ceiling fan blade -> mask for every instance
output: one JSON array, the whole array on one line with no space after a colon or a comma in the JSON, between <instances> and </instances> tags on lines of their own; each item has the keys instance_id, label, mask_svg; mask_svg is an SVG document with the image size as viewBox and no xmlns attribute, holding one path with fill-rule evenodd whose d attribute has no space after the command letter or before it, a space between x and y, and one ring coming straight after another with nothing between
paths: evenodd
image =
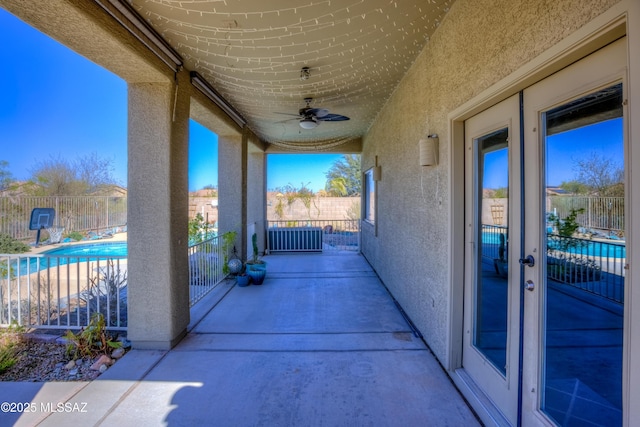
<instances>
[{"instance_id":1,"label":"ceiling fan blade","mask_svg":"<svg viewBox=\"0 0 640 427\"><path fill-rule=\"evenodd\" d=\"M288 123L289 122L298 121L301 119L298 117L295 118L287 119L280 121L274 122L274 124Z\"/></svg>"},{"instance_id":2,"label":"ceiling fan blade","mask_svg":"<svg viewBox=\"0 0 640 427\"><path fill-rule=\"evenodd\" d=\"M274 112L275 114L286 115L294 117L301 118L301 116L297 114L288 113L280 112Z\"/></svg>"},{"instance_id":3,"label":"ceiling fan blade","mask_svg":"<svg viewBox=\"0 0 640 427\"><path fill-rule=\"evenodd\" d=\"M317 117L318 120L323 121L343 121L350 120L350 118L349 117L337 114L328 114L326 115L321 117Z\"/></svg>"},{"instance_id":4,"label":"ceiling fan blade","mask_svg":"<svg viewBox=\"0 0 640 427\"><path fill-rule=\"evenodd\" d=\"M322 108L312 108L308 110L307 109L307 113L312 115L318 118L324 117L328 115L329 115L329 110Z\"/></svg>"}]
</instances>

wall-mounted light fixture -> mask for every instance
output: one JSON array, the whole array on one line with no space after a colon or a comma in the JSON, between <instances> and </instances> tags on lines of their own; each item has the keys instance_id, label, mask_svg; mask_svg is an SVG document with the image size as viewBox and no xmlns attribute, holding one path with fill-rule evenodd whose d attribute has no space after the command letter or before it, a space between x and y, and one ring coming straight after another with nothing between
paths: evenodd
<instances>
[{"instance_id":1,"label":"wall-mounted light fixture","mask_svg":"<svg viewBox=\"0 0 640 427\"><path fill-rule=\"evenodd\" d=\"M439 138L437 134L428 135L426 139L420 139L419 144L419 160L421 166L430 166L437 165L438 161L437 157L438 153Z\"/></svg>"},{"instance_id":2,"label":"wall-mounted light fixture","mask_svg":"<svg viewBox=\"0 0 640 427\"><path fill-rule=\"evenodd\" d=\"M380 181L381 179L381 166L378 165L378 157L376 154L375 159L375 165L372 169L372 177L374 181Z\"/></svg>"}]
</instances>

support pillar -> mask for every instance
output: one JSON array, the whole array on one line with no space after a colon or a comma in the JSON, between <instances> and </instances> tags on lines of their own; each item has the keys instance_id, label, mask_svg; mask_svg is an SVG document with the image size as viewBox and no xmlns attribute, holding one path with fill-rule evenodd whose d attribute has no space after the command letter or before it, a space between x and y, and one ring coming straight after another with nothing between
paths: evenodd
<instances>
[{"instance_id":1,"label":"support pillar","mask_svg":"<svg viewBox=\"0 0 640 427\"><path fill-rule=\"evenodd\" d=\"M129 83L128 148L128 187L129 191L128 222L128 337L137 349L170 349L185 335L189 320L188 223L188 134L190 85L187 72L177 74L177 82L159 83Z\"/></svg>"},{"instance_id":2,"label":"support pillar","mask_svg":"<svg viewBox=\"0 0 640 427\"><path fill-rule=\"evenodd\" d=\"M237 231L236 247L239 257L244 257L247 249L246 227L247 223L247 169L248 147L246 134L219 136L218 140L219 160L219 189L219 229L221 233L232 231Z\"/></svg>"}]
</instances>

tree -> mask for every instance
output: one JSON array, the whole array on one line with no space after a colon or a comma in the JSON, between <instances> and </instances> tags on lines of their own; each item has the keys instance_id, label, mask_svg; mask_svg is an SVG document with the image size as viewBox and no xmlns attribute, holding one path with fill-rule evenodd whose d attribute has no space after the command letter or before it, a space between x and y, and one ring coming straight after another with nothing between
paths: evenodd
<instances>
[{"instance_id":1,"label":"tree","mask_svg":"<svg viewBox=\"0 0 640 427\"><path fill-rule=\"evenodd\" d=\"M327 182L326 191L328 195L333 196L342 197L347 195L346 180L344 177L336 177Z\"/></svg>"},{"instance_id":2,"label":"tree","mask_svg":"<svg viewBox=\"0 0 640 427\"><path fill-rule=\"evenodd\" d=\"M8 168L9 168L9 162L5 160L0 160L0 192L8 190L13 181L13 177L11 173Z\"/></svg>"},{"instance_id":3,"label":"tree","mask_svg":"<svg viewBox=\"0 0 640 427\"><path fill-rule=\"evenodd\" d=\"M34 195L41 196L70 196L94 193L104 187L118 184L112 175L113 167L113 160L99 157L95 152L88 155L79 157L73 162L59 156L40 161L30 170L31 176L29 183L29 192Z\"/></svg>"},{"instance_id":4,"label":"tree","mask_svg":"<svg viewBox=\"0 0 640 427\"><path fill-rule=\"evenodd\" d=\"M574 159L574 168L576 181L583 184L593 193L598 196L610 196L614 197L624 196L624 190L623 186L624 178L624 170L620 165L611 158L606 157L596 152L592 152L579 159Z\"/></svg>"},{"instance_id":5,"label":"tree","mask_svg":"<svg viewBox=\"0 0 640 427\"><path fill-rule=\"evenodd\" d=\"M91 153L80 157L74 162L76 173L76 177L86 188L85 192L90 193L94 193L103 187L118 184L112 174L114 169L113 164L113 159L99 157L95 151Z\"/></svg>"},{"instance_id":6,"label":"tree","mask_svg":"<svg viewBox=\"0 0 640 427\"><path fill-rule=\"evenodd\" d=\"M325 188L329 194L352 196L360 195L362 186L361 179L361 160L360 155L352 154L348 154L337 160L325 174L327 180Z\"/></svg>"},{"instance_id":7,"label":"tree","mask_svg":"<svg viewBox=\"0 0 640 427\"><path fill-rule=\"evenodd\" d=\"M571 194L589 194L589 188L583 183L579 181L575 180L569 181L564 181L560 184L560 188L566 191Z\"/></svg>"}]
</instances>

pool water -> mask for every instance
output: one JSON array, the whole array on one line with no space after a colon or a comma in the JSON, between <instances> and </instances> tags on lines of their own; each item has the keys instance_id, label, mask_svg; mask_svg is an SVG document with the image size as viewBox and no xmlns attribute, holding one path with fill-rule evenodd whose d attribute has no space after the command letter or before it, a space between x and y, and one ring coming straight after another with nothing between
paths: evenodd
<instances>
[{"instance_id":1,"label":"pool water","mask_svg":"<svg viewBox=\"0 0 640 427\"><path fill-rule=\"evenodd\" d=\"M112 242L108 243L97 243L73 245L66 245L44 252L45 255L58 256L74 256L97 257L122 256L127 256L127 242Z\"/></svg>"},{"instance_id":2,"label":"pool water","mask_svg":"<svg viewBox=\"0 0 640 427\"><path fill-rule=\"evenodd\" d=\"M20 260L19 271L19 275L27 275L47 268L52 267L80 262L103 260L113 257L127 257L127 241L123 242L97 243L70 245L65 245L46 251L42 253L43 257L37 257L23 258ZM13 271L17 271L17 261L11 261Z\"/></svg>"}]
</instances>

